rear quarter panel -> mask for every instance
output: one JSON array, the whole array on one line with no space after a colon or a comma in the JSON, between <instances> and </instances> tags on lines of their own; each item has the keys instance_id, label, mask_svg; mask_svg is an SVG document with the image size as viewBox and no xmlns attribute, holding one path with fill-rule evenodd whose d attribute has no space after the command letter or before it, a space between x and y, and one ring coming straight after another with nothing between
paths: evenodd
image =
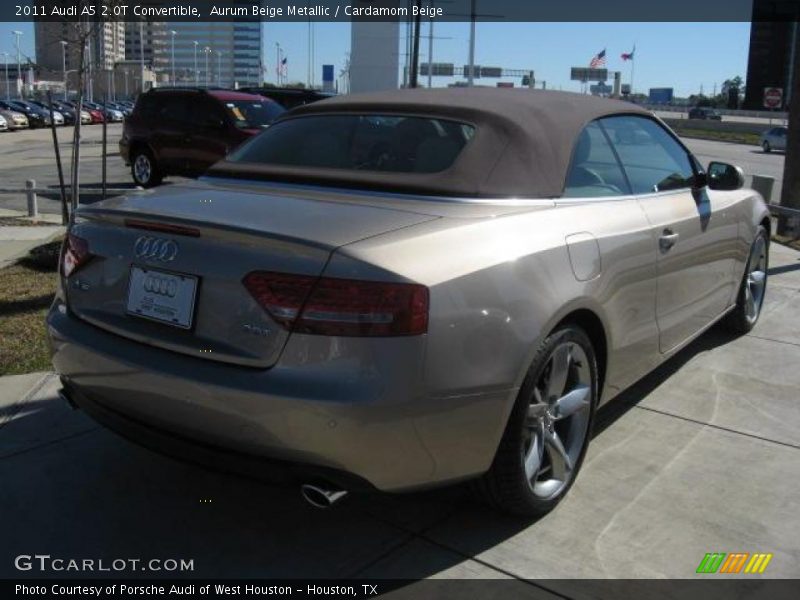
<instances>
[{"instance_id":1,"label":"rear quarter panel","mask_svg":"<svg viewBox=\"0 0 800 600\"><path fill-rule=\"evenodd\" d=\"M480 219L446 218L351 244L334 253L325 274L344 277L399 277L428 285L431 296L430 320L423 377L429 396L452 397L506 390L513 392L520 386L538 345L561 320L577 309L591 310L602 322L606 333L608 362L604 401L658 363L657 333L655 318L655 242L640 206L632 198L613 201L566 202L560 205L539 202L530 212ZM565 239L574 234L584 234L575 238L599 248L599 273L584 282L578 279Z\"/></svg>"}]
</instances>

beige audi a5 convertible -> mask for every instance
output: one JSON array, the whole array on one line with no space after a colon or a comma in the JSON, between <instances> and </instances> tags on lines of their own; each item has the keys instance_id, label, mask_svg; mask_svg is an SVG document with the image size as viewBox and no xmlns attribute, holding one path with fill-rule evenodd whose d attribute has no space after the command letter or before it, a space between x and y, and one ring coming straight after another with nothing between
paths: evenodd
<instances>
[{"instance_id":1,"label":"beige audi a5 convertible","mask_svg":"<svg viewBox=\"0 0 800 600\"><path fill-rule=\"evenodd\" d=\"M574 94L525 90L455 89L344 96L308 105L288 113L194 182L145 191L79 208L62 253L60 289L47 319L55 368L61 374L65 399L124 436L174 455L300 485L307 500L323 507L352 490L408 491L470 479L490 502L507 511L534 516L554 508L574 482L585 454L596 410L721 319L741 333L757 322L765 293L770 222L762 197L743 186L742 171L718 162L704 168L661 121L635 105Z\"/></svg>"}]
</instances>

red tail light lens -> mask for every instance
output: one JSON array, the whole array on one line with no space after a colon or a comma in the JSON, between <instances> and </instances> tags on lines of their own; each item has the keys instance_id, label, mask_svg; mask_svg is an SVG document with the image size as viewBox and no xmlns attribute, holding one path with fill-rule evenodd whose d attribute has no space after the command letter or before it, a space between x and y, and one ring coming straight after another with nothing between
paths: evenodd
<instances>
[{"instance_id":1,"label":"red tail light lens","mask_svg":"<svg viewBox=\"0 0 800 600\"><path fill-rule=\"evenodd\" d=\"M61 264L61 272L64 277L68 277L90 259L92 255L89 251L89 245L87 241L71 233L66 237L62 251Z\"/></svg>"},{"instance_id":2,"label":"red tail light lens","mask_svg":"<svg viewBox=\"0 0 800 600\"><path fill-rule=\"evenodd\" d=\"M253 272L246 276L243 283L254 298L274 319L288 329L299 332L321 335L352 336L388 336L419 335L427 332L429 303L428 288L417 284L393 283L306 276L267 272Z\"/></svg>"}]
</instances>

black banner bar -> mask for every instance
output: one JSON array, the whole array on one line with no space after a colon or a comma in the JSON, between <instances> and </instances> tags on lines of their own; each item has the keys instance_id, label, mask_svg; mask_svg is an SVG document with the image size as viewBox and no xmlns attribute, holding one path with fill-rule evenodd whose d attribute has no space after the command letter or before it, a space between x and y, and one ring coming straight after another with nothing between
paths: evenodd
<instances>
[{"instance_id":1,"label":"black banner bar","mask_svg":"<svg viewBox=\"0 0 800 600\"><path fill-rule=\"evenodd\" d=\"M97 21L107 19L129 21L242 21L295 22L410 21L418 14L421 20L432 19L437 21L466 22L472 19L481 22L707 22L786 21L800 20L800 0L494 0L450 0L440 2L425 0L419 3L407 0L299 0L295 2L262 0L93 0L4 0L0 5L0 21Z\"/></svg>"}]
</instances>

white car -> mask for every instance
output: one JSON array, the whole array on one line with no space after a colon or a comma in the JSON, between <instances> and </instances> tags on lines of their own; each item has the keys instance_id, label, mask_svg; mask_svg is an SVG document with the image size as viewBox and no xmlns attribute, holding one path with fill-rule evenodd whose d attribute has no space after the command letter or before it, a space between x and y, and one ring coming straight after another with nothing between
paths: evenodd
<instances>
[{"instance_id":1,"label":"white car","mask_svg":"<svg viewBox=\"0 0 800 600\"><path fill-rule=\"evenodd\" d=\"M7 131L8 129L8 124L5 118L1 115L0 116L0 131Z\"/></svg>"},{"instance_id":2,"label":"white car","mask_svg":"<svg viewBox=\"0 0 800 600\"><path fill-rule=\"evenodd\" d=\"M57 111L53 111L53 119L55 123L55 125L59 126L63 126L64 124L64 117L62 113Z\"/></svg>"},{"instance_id":3,"label":"white car","mask_svg":"<svg viewBox=\"0 0 800 600\"><path fill-rule=\"evenodd\" d=\"M771 129L762 134L760 142L762 148L765 153L769 153L773 150L786 151L786 144L788 128L784 126L779 126Z\"/></svg>"}]
</instances>

